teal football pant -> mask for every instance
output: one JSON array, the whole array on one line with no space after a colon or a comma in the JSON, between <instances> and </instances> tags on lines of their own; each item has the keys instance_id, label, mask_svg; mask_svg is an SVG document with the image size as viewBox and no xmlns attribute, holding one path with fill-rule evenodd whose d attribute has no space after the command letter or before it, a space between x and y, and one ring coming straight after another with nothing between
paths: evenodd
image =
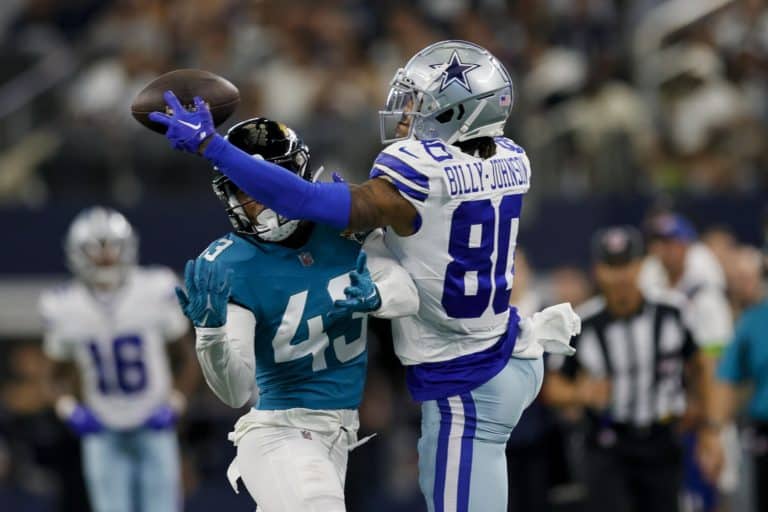
<instances>
[{"instance_id":1,"label":"teal football pant","mask_svg":"<svg viewBox=\"0 0 768 512\"><path fill-rule=\"evenodd\" d=\"M544 371L542 359L521 359L511 358L503 370L489 381L468 393L437 400L422 402L422 430L418 445L419 457L419 484L430 512L507 512L508 485L505 446L511 433L524 411L533 401L541 389Z\"/></svg>"},{"instance_id":2,"label":"teal football pant","mask_svg":"<svg viewBox=\"0 0 768 512\"><path fill-rule=\"evenodd\" d=\"M146 429L137 429L129 431L109 431L85 436L82 440L83 463L85 478L92 509L96 512L173 512L181 510L179 452L176 432L172 430L157 431Z\"/></svg>"}]
</instances>

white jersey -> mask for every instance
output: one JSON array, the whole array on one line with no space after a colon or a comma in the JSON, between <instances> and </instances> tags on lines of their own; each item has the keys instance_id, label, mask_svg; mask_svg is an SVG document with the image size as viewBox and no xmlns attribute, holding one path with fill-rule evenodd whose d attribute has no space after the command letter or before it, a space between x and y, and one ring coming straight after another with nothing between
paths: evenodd
<instances>
[{"instance_id":1,"label":"white jersey","mask_svg":"<svg viewBox=\"0 0 768 512\"><path fill-rule=\"evenodd\" d=\"M179 338L188 330L188 324L177 303L174 292L177 278L169 268L135 268L121 288L107 296L98 297L79 281L43 293L40 300L40 309L45 323L44 350L53 360L74 361L79 368L83 400L107 427L114 429L129 429L141 425L156 407L167 402L171 388L171 377L165 342Z\"/></svg>"},{"instance_id":2,"label":"white jersey","mask_svg":"<svg viewBox=\"0 0 768 512\"><path fill-rule=\"evenodd\" d=\"M661 290L670 289L685 296L687 300L685 311L691 325L691 329L694 339L701 348L717 348L729 342L733 333L733 319L728 300L725 294L726 281L724 273L714 254L703 243L694 243L687 249L683 275L675 286L671 287L666 271L657 257L647 257L640 272L640 285L648 293L653 294Z\"/></svg>"},{"instance_id":3,"label":"white jersey","mask_svg":"<svg viewBox=\"0 0 768 512\"><path fill-rule=\"evenodd\" d=\"M376 159L370 176L390 180L419 213L419 227L413 235L400 237L390 229L386 232L385 243L413 278L419 293L420 307L417 315L393 320L395 351L405 365L448 360L483 350L493 345L507 329L510 292L513 282L513 264L522 198L530 187L530 166L525 151L509 139L496 137L497 154L484 160L462 152L459 148L437 140L425 141L410 139L390 145Z\"/></svg>"}]
</instances>

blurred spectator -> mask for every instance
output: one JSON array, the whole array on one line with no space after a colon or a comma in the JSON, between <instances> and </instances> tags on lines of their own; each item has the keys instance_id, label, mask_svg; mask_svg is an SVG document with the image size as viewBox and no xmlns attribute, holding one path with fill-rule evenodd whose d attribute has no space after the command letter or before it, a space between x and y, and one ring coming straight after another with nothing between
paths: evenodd
<instances>
[{"instance_id":1,"label":"blurred spectator","mask_svg":"<svg viewBox=\"0 0 768 512\"><path fill-rule=\"evenodd\" d=\"M748 449L752 457L756 511L768 510L768 374L765 370L768 360L768 345L765 338L768 331L768 302L763 301L749 309L743 314L737 325L733 341L727 348L717 372L718 380L709 403L706 420L706 433L702 440L699 453L703 469L712 478L717 478L724 465L724 449L721 443L721 432L733 419L739 408L739 389L750 382L753 386L748 411L750 430L747 436Z\"/></svg>"},{"instance_id":2,"label":"blurred spectator","mask_svg":"<svg viewBox=\"0 0 768 512\"><path fill-rule=\"evenodd\" d=\"M684 312L689 323L693 339L703 354L702 360L705 372L710 380L714 379L715 367L723 349L730 340L733 330L733 318L727 297L725 275L715 256L698 238L696 230L688 220L678 214L664 212L650 216L646 225L647 235L650 241L650 255L645 261L640 279L642 287L649 293L672 291L680 294L684 301ZM694 510L714 511L719 488L720 493L726 495L733 493L738 485L738 469L739 445L735 427L731 425L722 431L728 454L728 466L715 486L703 478L694 456L696 438L690 434L685 437L685 467L686 499L693 504ZM707 396L695 393L691 395L689 410L685 419L689 427L699 423Z\"/></svg>"},{"instance_id":3,"label":"blurred spectator","mask_svg":"<svg viewBox=\"0 0 768 512\"><path fill-rule=\"evenodd\" d=\"M729 276L729 292L734 310L737 317L743 312L761 301L764 295L763 274L765 270L763 256L760 250L747 246L743 246L734 251L732 266L732 270Z\"/></svg>"}]
</instances>

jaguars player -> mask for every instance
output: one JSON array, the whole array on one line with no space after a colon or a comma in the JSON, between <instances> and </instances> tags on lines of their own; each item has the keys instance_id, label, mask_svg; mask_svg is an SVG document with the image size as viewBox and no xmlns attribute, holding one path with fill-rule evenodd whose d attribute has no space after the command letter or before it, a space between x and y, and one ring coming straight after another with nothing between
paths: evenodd
<instances>
[{"instance_id":1,"label":"jaguars player","mask_svg":"<svg viewBox=\"0 0 768 512\"><path fill-rule=\"evenodd\" d=\"M65 241L67 263L75 278L66 285L44 292L39 301L44 323L44 352L56 362L53 389L60 395L56 402L56 411L81 438L84 473L92 510L96 512L165 512L180 510L181 502L178 446L174 424L183 403L182 395L174 391L166 344L183 336L188 331L188 323L176 304L174 289L177 281L172 271L164 267L137 267L137 236L126 218L116 210L93 206L79 213L70 226ZM188 357L181 343L175 343L181 362L178 384L190 383L195 371L190 348ZM72 363L79 369L80 399L74 398L75 386L70 384L73 372Z\"/></svg>"},{"instance_id":2,"label":"jaguars player","mask_svg":"<svg viewBox=\"0 0 768 512\"><path fill-rule=\"evenodd\" d=\"M178 291L181 307L196 327L198 358L209 386L220 399L232 407L243 407L259 389L256 405L237 422L233 436L238 452L228 474L234 487L239 476L261 509L270 512L316 511L343 512L347 452L357 444L358 408L364 387L367 358L366 345L366 315L357 311L372 311L383 318L416 313L419 301L414 283L384 247L380 230L370 234L363 245L332 227L285 218L249 198L227 176L217 173L212 186L226 207L234 232L215 241L196 260L188 262L185 277L187 292ZM291 128L263 117L240 122L229 130L226 140L252 157L275 163L303 180L312 181L308 149Z\"/></svg>"},{"instance_id":3,"label":"jaguars player","mask_svg":"<svg viewBox=\"0 0 768 512\"><path fill-rule=\"evenodd\" d=\"M155 112L149 118L168 127L166 135L176 148L203 155L252 197L289 219L309 219L341 229L363 230L388 225L385 242L415 281L421 299L418 314L394 321L395 349L407 369L407 381L413 397L422 403L422 435L419 442L420 485L430 511L506 511L507 482L504 446L518 419L540 390L543 374L541 338L547 337L547 349L570 353L569 339L579 328L579 320L567 304L521 323L515 308L508 308L513 278L514 252L523 197L530 187L531 169L525 150L502 134L513 103L513 86L506 68L484 48L464 41L440 41L420 51L394 76L384 112L380 112L382 140L390 144L376 158L369 180L361 185L307 183L269 163L254 160L215 133L210 114L200 98L194 111L183 109L171 91L165 93L171 114Z\"/></svg>"}]
</instances>

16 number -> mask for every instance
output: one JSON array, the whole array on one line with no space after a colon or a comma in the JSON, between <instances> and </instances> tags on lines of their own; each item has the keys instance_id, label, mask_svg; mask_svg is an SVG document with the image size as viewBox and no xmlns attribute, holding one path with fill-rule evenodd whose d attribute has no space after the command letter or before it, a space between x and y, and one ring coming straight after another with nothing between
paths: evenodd
<instances>
[{"instance_id":1,"label":"16 number","mask_svg":"<svg viewBox=\"0 0 768 512\"><path fill-rule=\"evenodd\" d=\"M99 390L104 394L111 394L117 391L127 394L133 394L141 391L146 387L147 381L146 367L143 358L143 349L141 337L133 335L117 337L112 341L111 350L107 350L105 355L100 349L96 342L89 342L88 346L90 354L96 368ZM114 360L114 380L107 373L107 365Z\"/></svg>"}]
</instances>

